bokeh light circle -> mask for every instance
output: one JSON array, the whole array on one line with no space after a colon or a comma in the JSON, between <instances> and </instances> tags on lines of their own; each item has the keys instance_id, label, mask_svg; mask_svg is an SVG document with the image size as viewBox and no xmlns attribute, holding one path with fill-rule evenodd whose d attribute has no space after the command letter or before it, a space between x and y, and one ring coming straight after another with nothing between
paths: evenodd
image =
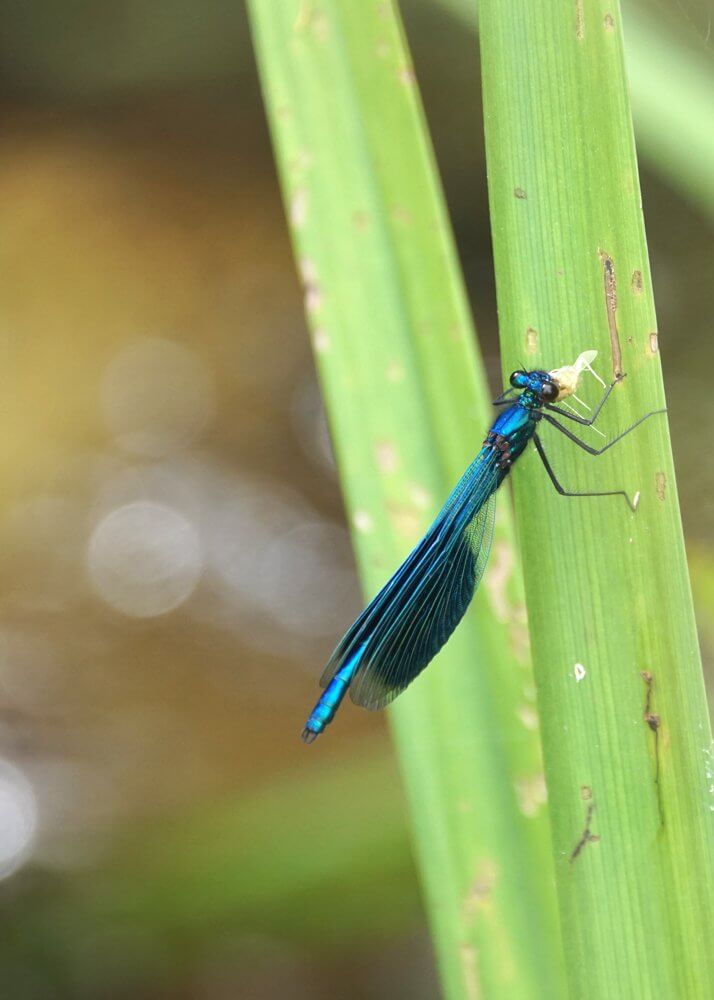
<instances>
[{"instance_id":1,"label":"bokeh light circle","mask_svg":"<svg viewBox=\"0 0 714 1000\"><path fill-rule=\"evenodd\" d=\"M107 604L129 616L144 618L159 616L175 609L191 595L203 571L203 555L197 532L189 520L177 510L166 505L147 501L138 501L114 509L99 522L91 536L87 554L89 576L96 592Z\"/></svg>"},{"instance_id":2,"label":"bokeh light circle","mask_svg":"<svg viewBox=\"0 0 714 1000\"><path fill-rule=\"evenodd\" d=\"M5 878L17 870L29 856L37 833L38 817L36 796L31 785L21 771L7 761L0 759L0 878Z\"/></svg>"},{"instance_id":3,"label":"bokeh light circle","mask_svg":"<svg viewBox=\"0 0 714 1000\"><path fill-rule=\"evenodd\" d=\"M167 339L150 337L128 345L112 360L104 374L101 393L104 416L119 445L131 453L149 457L160 457L180 450L195 441L213 416L215 408L215 387L210 371L196 352Z\"/></svg>"}]
</instances>

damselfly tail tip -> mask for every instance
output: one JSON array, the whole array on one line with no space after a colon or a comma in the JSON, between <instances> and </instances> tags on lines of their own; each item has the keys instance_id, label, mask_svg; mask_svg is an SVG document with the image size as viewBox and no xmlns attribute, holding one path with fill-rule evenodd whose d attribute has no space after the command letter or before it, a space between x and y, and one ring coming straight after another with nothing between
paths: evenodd
<instances>
[{"instance_id":1,"label":"damselfly tail tip","mask_svg":"<svg viewBox=\"0 0 714 1000\"><path fill-rule=\"evenodd\" d=\"M319 733L311 729L306 726L302 731L301 736L302 741L306 744L310 744L313 743L319 734Z\"/></svg>"}]
</instances>

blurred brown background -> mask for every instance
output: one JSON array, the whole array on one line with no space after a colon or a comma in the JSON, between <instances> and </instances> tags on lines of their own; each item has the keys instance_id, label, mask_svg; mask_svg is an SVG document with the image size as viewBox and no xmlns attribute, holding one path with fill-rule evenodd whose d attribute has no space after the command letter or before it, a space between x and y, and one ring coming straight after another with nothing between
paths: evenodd
<instances>
[{"instance_id":1,"label":"blurred brown background","mask_svg":"<svg viewBox=\"0 0 714 1000\"><path fill-rule=\"evenodd\" d=\"M347 709L333 738L309 751L297 740L323 661L361 603L283 218L244 11L226 0L95 3L5 0L0 47L2 138L0 149L0 334L2 346L0 712L0 902L5 930L0 948L2 995L15 998L433 997L437 990L384 719ZM714 416L708 372L714 369L711 219L642 164L642 184L681 497L707 663L714 645L714 475L707 440ZM479 103L476 39L435 4L408 0L404 12L487 365L495 387L500 376L480 118L464 108L464 89ZM703 52L710 53L704 4L674 10ZM322 841L304 820L324 813Z\"/></svg>"}]
</instances>

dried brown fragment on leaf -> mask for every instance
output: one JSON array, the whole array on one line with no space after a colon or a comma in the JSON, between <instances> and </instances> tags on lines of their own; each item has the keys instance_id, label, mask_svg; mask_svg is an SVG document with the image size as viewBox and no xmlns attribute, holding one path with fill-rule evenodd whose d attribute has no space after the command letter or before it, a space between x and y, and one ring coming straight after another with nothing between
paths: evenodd
<instances>
[{"instance_id":1,"label":"dried brown fragment on leaf","mask_svg":"<svg viewBox=\"0 0 714 1000\"><path fill-rule=\"evenodd\" d=\"M584 17L583 0L575 0L575 29L576 39L581 42L584 38L585 33L584 28Z\"/></svg>"},{"instance_id":2,"label":"dried brown fragment on leaf","mask_svg":"<svg viewBox=\"0 0 714 1000\"><path fill-rule=\"evenodd\" d=\"M655 474L655 481L656 495L661 502L665 500L667 481L666 474L660 471Z\"/></svg>"},{"instance_id":3,"label":"dried brown fragment on leaf","mask_svg":"<svg viewBox=\"0 0 714 1000\"><path fill-rule=\"evenodd\" d=\"M603 272L606 313L610 338L613 372L616 379L623 376L621 349L616 317L617 307L617 280L613 258L605 251L599 248L598 253L602 264Z\"/></svg>"}]
</instances>

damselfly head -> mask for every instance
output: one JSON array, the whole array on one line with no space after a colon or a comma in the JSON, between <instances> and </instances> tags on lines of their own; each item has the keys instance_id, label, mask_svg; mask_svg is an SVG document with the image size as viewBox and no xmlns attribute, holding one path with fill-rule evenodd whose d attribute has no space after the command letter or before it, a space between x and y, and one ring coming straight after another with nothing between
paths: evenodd
<instances>
[{"instance_id":1,"label":"damselfly head","mask_svg":"<svg viewBox=\"0 0 714 1000\"><path fill-rule=\"evenodd\" d=\"M527 371L519 370L512 373L510 377L510 383L513 388L526 390L534 395L537 399L537 405L541 405L545 402L553 402L558 398L559 387L552 377L550 373L540 370Z\"/></svg>"},{"instance_id":2,"label":"damselfly head","mask_svg":"<svg viewBox=\"0 0 714 1000\"><path fill-rule=\"evenodd\" d=\"M605 385L592 367L592 363L597 356L597 351L589 350L581 353L572 365L567 365L552 371L548 374L559 388L558 400L574 395L578 387L581 374L585 371L589 371L600 383Z\"/></svg>"}]
</instances>

